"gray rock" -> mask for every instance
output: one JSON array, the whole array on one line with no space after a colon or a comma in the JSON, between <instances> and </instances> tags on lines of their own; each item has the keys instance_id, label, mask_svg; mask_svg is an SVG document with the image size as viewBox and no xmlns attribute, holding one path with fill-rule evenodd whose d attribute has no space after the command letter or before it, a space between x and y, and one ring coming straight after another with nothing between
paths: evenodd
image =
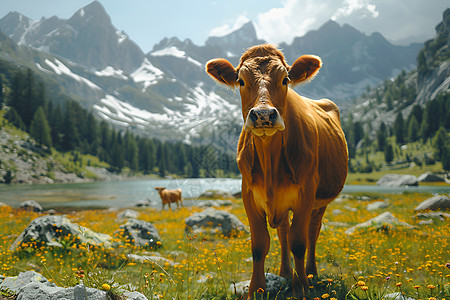
<instances>
[{"instance_id":1,"label":"gray rock","mask_svg":"<svg viewBox=\"0 0 450 300\"><path fill-rule=\"evenodd\" d=\"M43 208L37 201L33 200L26 200L28 201L21 202L19 206L20 209L24 209L24 210L36 212L42 212L43 210Z\"/></svg>"},{"instance_id":2,"label":"gray rock","mask_svg":"<svg viewBox=\"0 0 450 300\"><path fill-rule=\"evenodd\" d=\"M153 262L163 266L167 265L170 266L180 265L180 264L168 259L163 257L158 253L151 253L148 255L143 255L129 254L127 255L128 259L135 261L144 262L144 261Z\"/></svg>"},{"instance_id":3,"label":"gray rock","mask_svg":"<svg viewBox=\"0 0 450 300\"><path fill-rule=\"evenodd\" d=\"M33 220L25 229L10 247L11 252L15 250L24 243L35 242L52 246L62 247L61 241L64 237L71 236L73 237L72 242L78 244L84 243L93 246L98 246L111 247L112 243L112 237L106 234L98 233L74 223L71 223L67 217L60 215L48 215L39 217Z\"/></svg>"},{"instance_id":4,"label":"gray rock","mask_svg":"<svg viewBox=\"0 0 450 300\"><path fill-rule=\"evenodd\" d=\"M450 210L450 197L449 197L445 195L438 195L427 199L418 205L415 209L415 211L438 210Z\"/></svg>"},{"instance_id":5,"label":"gray rock","mask_svg":"<svg viewBox=\"0 0 450 300\"><path fill-rule=\"evenodd\" d=\"M279 276L271 273L265 273L266 289L265 293L266 291L270 298L268 299L285 299L278 297L283 296L288 292L289 287L288 282L285 278ZM234 295L242 297L244 295L248 294L248 289L250 284L250 280L249 280L230 285L229 291ZM266 297L261 297L261 299L266 299Z\"/></svg>"},{"instance_id":6,"label":"gray rock","mask_svg":"<svg viewBox=\"0 0 450 300\"><path fill-rule=\"evenodd\" d=\"M135 219L139 217L140 213L131 209L125 209L125 210L121 212L116 216L120 219L124 219L131 218Z\"/></svg>"},{"instance_id":7,"label":"gray rock","mask_svg":"<svg viewBox=\"0 0 450 300\"><path fill-rule=\"evenodd\" d=\"M367 205L367 210L370 211L381 209L384 209L389 207L390 205L391 207L391 203L390 203L386 201L377 201L372 203L371 203Z\"/></svg>"},{"instance_id":8,"label":"gray rock","mask_svg":"<svg viewBox=\"0 0 450 300\"><path fill-rule=\"evenodd\" d=\"M0 289L9 290L13 292L17 295L17 300L28 300L32 299L47 300L82 300L86 299L93 300L107 300L109 298L106 292L98 289L90 288L80 284L73 287L65 288L59 287L54 284L49 282L44 276L34 271L20 272L18 276L12 277L6 277L0 284ZM122 294L126 299L135 300L148 300L145 296L138 292L130 292L126 291Z\"/></svg>"},{"instance_id":9,"label":"gray rock","mask_svg":"<svg viewBox=\"0 0 450 300\"><path fill-rule=\"evenodd\" d=\"M147 200L140 200L135 203L134 204L135 207L149 207L151 206L151 202Z\"/></svg>"},{"instance_id":10,"label":"gray rock","mask_svg":"<svg viewBox=\"0 0 450 300\"><path fill-rule=\"evenodd\" d=\"M160 235L154 225L149 222L144 221L135 219L129 219L126 223L120 226L118 231L114 232L117 234L127 239L128 242L138 247L153 248L160 247L157 243L161 241Z\"/></svg>"},{"instance_id":11,"label":"gray rock","mask_svg":"<svg viewBox=\"0 0 450 300\"><path fill-rule=\"evenodd\" d=\"M417 186L418 185L418 181L416 176L410 175L409 175L388 174L383 176L377 181L377 185L378 185L390 187L413 186Z\"/></svg>"},{"instance_id":12,"label":"gray rock","mask_svg":"<svg viewBox=\"0 0 450 300\"><path fill-rule=\"evenodd\" d=\"M365 228L371 228L377 230L383 229L387 225L391 226L394 228L398 227L413 228L413 226L405 222L399 220L390 212L384 212L376 217L371 219L366 222L358 224L346 230L345 233L348 235L354 234L357 230Z\"/></svg>"},{"instance_id":13,"label":"gray rock","mask_svg":"<svg viewBox=\"0 0 450 300\"><path fill-rule=\"evenodd\" d=\"M123 296L127 298L129 300L148 300L148 298L144 296L144 295L139 292L133 291L134 292L126 291L123 294Z\"/></svg>"},{"instance_id":14,"label":"gray rock","mask_svg":"<svg viewBox=\"0 0 450 300\"><path fill-rule=\"evenodd\" d=\"M212 200L198 201L196 206L201 208L216 207L226 206L230 206L233 204L231 200L223 200L217 199L219 200Z\"/></svg>"},{"instance_id":15,"label":"gray rock","mask_svg":"<svg viewBox=\"0 0 450 300\"><path fill-rule=\"evenodd\" d=\"M228 212L221 210L217 210L213 208L209 208L201 212L195 214L185 219L185 231L188 232L200 233L204 232L215 233L220 233L226 236L229 236L235 233L240 232L248 232L248 230L244 224L234 215Z\"/></svg>"},{"instance_id":16,"label":"gray rock","mask_svg":"<svg viewBox=\"0 0 450 300\"><path fill-rule=\"evenodd\" d=\"M201 194L199 197L200 198L226 199L234 199L234 196L230 193L224 191L218 190L208 190Z\"/></svg>"},{"instance_id":17,"label":"gray rock","mask_svg":"<svg viewBox=\"0 0 450 300\"><path fill-rule=\"evenodd\" d=\"M418 177L418 181L421 182L445 182L445 178L436 174L432 172L427 172L422 174Z\"/></svg>"},{"instance_id":18,"label":"gray rock","mask_svg":"<svg viewBox=\"0 0 450 300\"><path fill-rule=\"evenodd\" d=\"M2 202L0 202L0 207L7 207L10 206Z\"/></svg>"},{"instance_id":19,"label":"gray rock","mask_svg":"<svg viewBox=\"0 0 450 300\"><path fill-rule=\"evenodd\" d=\"M442 212L430 212L426 213L419 213L414 216L413 217L413 218L422 219L436 219L440 221L444 221L446 218L449 219L450 219L450 214Z\"/></svg>"},{"instance_id":20,"label":"gray rock","mask_svg":"<svg viewBox=\"0 0 450 300\"><path fill-rule=\"evenodd\" d=\"M399 292L396 292L392 293L385 295L384 299L401 300L415 300L414 298L408 297L403 294Z\"/></svg>"},{"instance_id":21,"label":"gray rock","mask_svg":"<svg viewBox=\"0 0 450 300\"><path fill-rule=\"evenodd\" d=\"M418 221L418 225L430 225L434 224L434 223L433 219L425 219L427 220L423 220L419 222Z\"/></svg>"}]
</instances>

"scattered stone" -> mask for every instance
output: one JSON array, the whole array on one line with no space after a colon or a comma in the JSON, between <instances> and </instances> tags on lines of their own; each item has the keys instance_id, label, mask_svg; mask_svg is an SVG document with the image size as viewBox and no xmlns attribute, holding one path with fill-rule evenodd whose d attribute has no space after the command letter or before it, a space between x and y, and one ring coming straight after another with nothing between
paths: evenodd
<instances>
[{"instance_id":1,"label":"scattered stone","mask_svg":"<svg viewBox=\"0 0 450 300\"><path fill-rule=\"evenodd\" d=\"M127 239L127 241L137 247L151 248L155 248L160 247L161 239L159 234L157 230L154 225L149 222L144 221L135 219L129 219L126 223L120 226L118 231L114 233Z\"/></svg>"},{"instance_id":2,"label":"scattered stone","mask_svg":"<svg viewBox=\"0 0 450 300\"><path fill-rule=\"evenodd\" d=\"M346 223L342 222L327 222L325 225L329 227L349 227L350 225Z\"/></svg>"},{"instance_id":3,"label":"scattered stone","mask_svg":"<svg viewBox=\"0 0 450 300\"><path fill-rule=\"evenodd\" d=\"M208 190L201 194L198 198L220 199L234 199L234 197L231 193L219 190Z\"/></svg>"},{"instance_id":4,"label":"scattered stone","mask_svg":"<svg viewBox=\"0 0 450 300\"><path fill-rule=\"evenodd\" d=\"M0 202L0 207L7 207L10 206L2 202Z\"/></svg>"},{"instance_id":5,"label":"scattered stone","mask_svg":"<svg viewBox=\"0 0 450 300\"><path fill-rule=\"evenodd\" d=\"M358 209L353 207L348 206L344 206L345 209L351 212L355 212L359 210Z\"/></svg>"},{"instance_id":6,"label":"scattered stone","mask_svg":"<svg viewBox=\"0 0 450 300\"><path fill-rule=\"evenodd\" d=\"M450 219L450 214L442 212L429 212L425 213L419 213L414 216L413 217L413 218L422 219L436 219L440 221L444 221L446 219L444 218Z\"/></svg>"},{"instance_id":7,"label":"scattered stone","mask_svg":"<svg viewBox=\"0 0 450 300\"><path fill-rule=\"evenodd\" d=\"M427 199L418 205L415 209L415 211L438 210L450 210L450 197L449 197L445 195L438 195Z\"/></svg>"},{"instance_id":8,"label":"scattered stone","mask_svg":"<svg viewBox=\"0 0 450 300\"><path fill-rule=\"evenodd\" d=\"M393 292L395 293L392 293L385 295L384 299L400 300L414 300L414 298L408 297L403 294L404 293L397 292Z\"/></svg>"},{"instance_id":9,"label":"scattered stone","mask_svg":"<svg viewBox=\"0 0 450 300\"><path fill-rule=\"evenodd\" d=\"M372 219L366 222L358 224L346 230L345 233L349 235L353 234L357 230L365 228L371 228L377 230L381 230L388 229L391 227L404 227L409 229L414 227L406 222L399 221L391 212L385 212Z\"/></svg>"},{"instance_id":10,"label":"scattered stone","mask_svg":"<svg viewBox=\"0 0 450 300\"><path fill-rule=\"evenodd\" d=\"M421 182L445 182L445 178L435 173L431 172L427 172L422 174L418 177L418 181Z\"/></svg>"},{"instance_id":11,"label":"scattered stone","mask_svg":"<svg viewBox=\"0 0 450 300\"><path fill-rule=\"evenodd\" d=\"M334 209L332 212L333 215L338 215L342 214L342 210L338 209Z\"/></svg>"},{"instance_id":12,"label":"scattered stone","mask_svg":"<svg viewBox=\"0 0 450 300\"><path fill-rule=\"evenodd\" d=\"M26 200L28 201L21 202L19 206L19 208L27 211L39 212L43 212L43 208L37 201L33 200Z\"/></svg>"},{"instance_id":13,"label":"scattered stone","mask_svg":"<svg viewBox=\"0 0 450 300\"><path fill-rule=\"evenodd\" d=\"M419 222L418 221L418 225L430 225L434 224L434 223L433 219L425 219L427 220L423 220Z\"/></svg>"},{"instance_id":14,"label":"scattered stone","mask_svg":"<svg viewBox=\"0 0 450 300\"><path fill-rule=\"evenodd\" d=\"M131 209L125 209L125 210L118 214L117 217L120 219L127 219L131 218L135 219L139 217L140 213L136 211Z\"/></svg>"},{"instance_id":15,"label":"scattered stone","mask_svg":"<svg viewBox=\"0 0 450 300\"><path fill-rule=\"evenodd\" d=\"M284 299L284 295L288 292L289 287L288 283L286 279L277 275L270 273L265 273L266 289L267 294L268 292L269 298L267 299ZM250 280L249 280L230 285L229 291L236 296L241 297L248 294L249 284L250 286ZM261 299L266 299L266 297L261 297Z\"/></svg>"},{"instance_id":16,"label":"scattered stone","mask_svg":"<svg viewBox=\"0 0 450 300\"><path fill-rule=\"evenodd\" d=\"M381 209L385 209L392 205L387 201L377 201L372 203L371 203L367 205L367 210L370 211Z\"/></svg>"},{"instance_id":17,"label":"scattered stone","mask_svg":"<svg viewBox=\"0 0 450 300\"><path fill-rule=\"evenodd\" d=\"M147 200L141 200L137 201L134 205L136 207L151 207L151 202Z\"/></svg>"},{"instance_id":18,"label":"scattered stone","mask_svg":"<svg viewBox=\"0 0 450 300\"><path fill-rule=\"evenodd\" d=\"M364 195L360 196L356 196L355 198L356 200L365 201L372 201L373 199L371 197Z\"/></svg>"},{"instance_id":19,"label":"scattered stone","mask_svg":"<svg viewBox=\"0 0 450 300\"><path fill-rule=\"evenodd\" d=\"M66 217L62 215L46 215L34 219L25 229L10 247L10 251L14 251L19 247L25 243L35 242L39 244L45 244L48 246L53 246L62 247L62 240L66 237L70 236L73 243L82 244L82 243L93 246L103 246L108 248L112 246L112 237L106 234L98 233L74 223L73 223Z\"/></svg>"},{"instance_id":20,"label":"scattered stone","mask_svg":"<svg viewBox=\"0 0 450 300\"><path fill-rule=\"evenodd\" d=\"M409 175L388 174L383 176L377 181L377 185L379 185L389 187L414 186L418 186L418 180L416 176L410 175Z\"/></svg>"},{"instance_id":21,"label":"scattered stone","mask_svg":"<svg viewBox=\"0 0 450 300\"><path fill-rule=\"evenodd\" d=\"M198 201L197 205L195 206L202 208L216 207L227 206L232 206L232 204L233 204L231 200L222 200L218 199L216 200L212 200Z\"/></svg>"},{"instance_id":22,"label":"scattered stone","mask_svg":"<svg viewBox=\"0 0 450 300\"><path fill-rule=\"evenodd\" d=\"M244 232L248 233L248 230L244 224L234 215L228 212L221 210L217 210L213 208L209 208L201 212L195 214L185 219L185 231L189 233L189 232L200 233L206 232L211 233L220 233L226 236L229 236L235 233L240 232Z\"/></svg>"},{"instance_id":23,"label":"scattered stone","mask_svg":"<svg viewBox=\"0 0 450 300\"><path fill-rule=\"evenodd\" d=\"M144 261L153 262L158 264L161 266L171 266L180 265L180 264L168 259L163 257L158 253L154 252L156 253L151 253L147 255L143 255L129 254L127 255L128 259L135 261L144 262Z\"/></svg>"},{"instance_id":24,"label":"scattered stone","mask_svg":"<svg viewBox=\"0 0 450 300\"><path fill-rule=\"evenodd\" d=\"M72 287L66 288L56 286L55 283L51 283L42 275L33 271L20 272L19 275L14 277L6 277L0 284L0 289L6 290L7 289L17 295L17 299L54 299L77 300L81 299L98 300L105 300L110 299L105 291L87 287L81 284ZM147 298L139 292L132 292L124 291L123 296L130 300L146 300Z\"/></svg>"}]
</instances>

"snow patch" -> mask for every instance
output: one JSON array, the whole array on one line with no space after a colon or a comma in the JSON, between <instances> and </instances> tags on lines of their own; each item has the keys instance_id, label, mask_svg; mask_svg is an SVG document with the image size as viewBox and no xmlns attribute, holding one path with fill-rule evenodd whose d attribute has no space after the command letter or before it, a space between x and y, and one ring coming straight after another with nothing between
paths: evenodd
<instances>
[{"instance_id":1,"label":"snow patch","mask_svg":"<svg viewBox=\"0 0 450 300\"><path fill-rule=\"evenodd\" d=\"M106 68L101 71L97 71L96 70L95 75L102 77L113 77L125 80L126 80L129 78L125 75L123 70L117 70L115 69L111 66L107 66Z\"/></svg>"},{"instance_id":2,"label":"snow patch","mask_svg":"<svg viewBox=\"0 0 450 300\"><path fill-rule=\"evenodd\" d=\"M126 40L127 39L127 35L122 31L118 30L117 29L116 34L118 38L118 44L120 44Z\"/></svg>"},{"instance_id":3,"label":"snow patch","mask_svg":"<svg viewBox=\"0 0 450 300\"><path fill-rule=\"evenodd\" d=\"M157 83L157 81L163 77L164 73L159 69L152 65L150 61L146 58L145 59L142 65L130 75L136 83L142 82L144 85L144 91L149 86Z\"/></svg>"},{"instance_id":4,"label":"snow patch","mask_svg":"<svg viewBox=\"0 0 450 300\"><path fill-rule=\"evenodd\" d=\"M150 53L150 55L155 56L173 56L182 59L186 60L191 63L199 67L200 67L204 66L199 61L195 60L192 58L187 56L185 51L180 50L174 46L173 46L166 48Z\"/></svg>"},{"instance_id":5,"label":"snow patch","mask_svg":"<svg viewBox=\"0 0 450 300\"><path fill-rule=\"evenodd\" d=\"M58 75L65 75L81 83L83 83L94 89L101 90L101 88L89 80L72 72L69 68L60 61L59 60L55 58L54 63L48 59L45 60L46 64Z\"/></svg>"}]
</instances>

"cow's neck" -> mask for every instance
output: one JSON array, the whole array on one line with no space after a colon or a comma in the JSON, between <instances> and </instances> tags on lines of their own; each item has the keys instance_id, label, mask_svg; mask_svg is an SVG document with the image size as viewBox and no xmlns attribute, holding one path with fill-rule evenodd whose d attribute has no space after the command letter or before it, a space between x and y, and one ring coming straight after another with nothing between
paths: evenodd
<instances>
[{"instance_id":1,"label":"cow's neck","mask_svg":"<svg viewBox=\"0 0 450 300\"><path fill-rule=\"evenodd\" d=\"M258 160L260 166L262 170L263 180L266 185L264 186L272 186L276 178L273 177L277 170L279 166L282 153L282 133L279 132L269 137L254 137L254 144L256 152L255 160Z\"/></svg>"}]
</instances>

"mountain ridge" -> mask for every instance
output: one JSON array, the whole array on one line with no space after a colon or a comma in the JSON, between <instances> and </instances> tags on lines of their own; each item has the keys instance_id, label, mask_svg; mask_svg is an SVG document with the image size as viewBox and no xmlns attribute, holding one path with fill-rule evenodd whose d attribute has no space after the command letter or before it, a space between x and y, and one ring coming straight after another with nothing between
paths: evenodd
<instances>
[{"instance_id":1,"label":"mountain ridge","mask_svg":"<svg viewBox=\"0 0 450 300\"><path fill-rule=\"evenodd\" d=\"M98 116L120 127L137 130L144 134L191 142L210 142L215 140L222 130L239 128L241 121L239 100L236 94L215 84L204 71L204 65L211 58L224 57L237 66L240 55L247 47L264 42L258 38L252 21L247 23L237 30L222 37L211 37L202 45L196 45L189 38L182 41L176 37L164 38L145 54L125 33L116 29L107 13L97 0L75 12L67 21L53 17L37 21L15 14L0 19L0 29L22 47L30 47L31 51L42 51L24 58L27 66L61 83L69 94L81 99L84 106L97 112ZM414 65L418 45L407 47L394 46L379 34L366 35L349 25L341 25L333 21L328 21L318 29L295 39L291 45L280 43L289 64L304 52L321 56L325 64L317 78L308 85L296 88L301 94L314 98L328 97L339 104L363 92L367 86L376 84L404 68L411 69ZM393 62L397 59L403 62L386 64L386 56L392 56ZM9 56L9 60L17 62L22 59ZM345 37L343 42L335 37Z\"/></svg>"}]
</instances>

